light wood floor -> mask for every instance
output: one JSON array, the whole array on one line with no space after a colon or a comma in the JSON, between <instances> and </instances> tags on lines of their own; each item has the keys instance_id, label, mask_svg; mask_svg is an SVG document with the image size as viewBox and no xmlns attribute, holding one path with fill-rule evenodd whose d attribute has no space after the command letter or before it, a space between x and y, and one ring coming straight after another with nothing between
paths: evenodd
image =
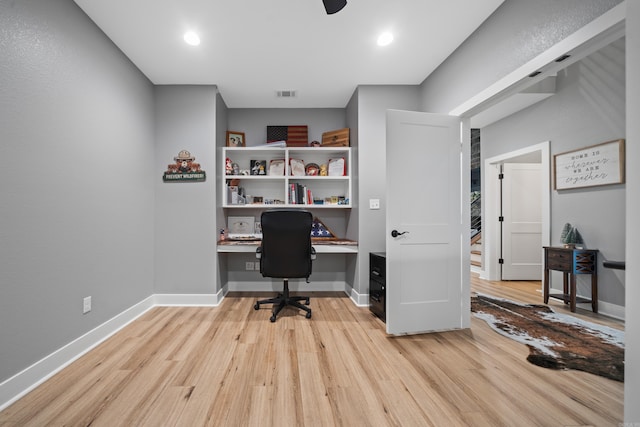
<instances>
[{"instance_id":1,"label":"light wood floor","mask_svg":"<svg viewBox=\"0 0 640 427\"><path fill-rule=\"evenodd\" d=\"M313 318L309 320L293 309L284 311L275 324L269 323L270 309L253 310L254 295L241 294L229 295L218 308L156 307L1 413L0 426L308 426L615 426L623 420L623 384L579 371L552 371L526 362L527 348L492 331L484 322L472 317L470 330L399 337L386 336L384 325L365 308L356 307L343 293L323 294L312 298ZM539 282L485 282L472 275L472 287L475 291L540 304ZM586 316L593 320L621 328L622 324L600 317ZM551 304L560 311L568 311L562 303Z\"/></svg>"}]
</instances>

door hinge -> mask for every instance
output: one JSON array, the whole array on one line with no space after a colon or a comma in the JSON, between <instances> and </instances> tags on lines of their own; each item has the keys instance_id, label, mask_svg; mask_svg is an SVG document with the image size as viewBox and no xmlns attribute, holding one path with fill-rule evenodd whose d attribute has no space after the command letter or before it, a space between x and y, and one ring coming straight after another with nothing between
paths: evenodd
<instances>
[{"instance_id":1,"label":"door hinge","mask_svg":"<svg viewBox=\"0 0 640 427\"><path fill-rule=\"evenodd\" d=\"M498 175L498 179L502 180L503 178L504 180L504 175L505 174L501 173Z\"/></svg>"},{"instance_id":2,"label":"door hinge","mask_svg":"<svg viewBox=\"0 0 640 427\"><path fill-rule=\"evenodd\" d=\"M504 222L504 218L503 216L499 216L498 219L499 222Z\"/></svg>"},{"instance_id":3,"label":"door hinge","mask_svg":"<svg viewBox=\"0 0 640 427\"><path fill-rule=\"evenodd\" d=\"M504 260L503 258L499 258L498 261L499 264L504 264Z\"/></svg>"}]
</instances>

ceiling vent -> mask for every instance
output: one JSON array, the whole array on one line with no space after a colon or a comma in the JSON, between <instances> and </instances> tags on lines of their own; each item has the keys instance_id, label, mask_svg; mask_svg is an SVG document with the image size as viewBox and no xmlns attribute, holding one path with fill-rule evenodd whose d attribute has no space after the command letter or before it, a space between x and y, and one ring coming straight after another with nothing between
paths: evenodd
<instances>
[{"instance_id":1,"label":"ceiling vent","mask_svg":"<svg viewBox=\"0 0 640 427\"><path fill-rule=\"evenodd\" d=\"M280 91L277 91L277 97L282 98L291 98L296 97L296 91L294 90L284 90Z\"/></svg>"}]
</instances>

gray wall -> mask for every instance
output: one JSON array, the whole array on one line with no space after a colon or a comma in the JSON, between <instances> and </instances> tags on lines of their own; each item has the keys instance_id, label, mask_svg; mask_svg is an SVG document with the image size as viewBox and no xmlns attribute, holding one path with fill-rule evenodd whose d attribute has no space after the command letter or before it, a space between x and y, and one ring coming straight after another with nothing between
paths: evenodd
<instances>
[{"instance_id":1,"label":"gray wall","mask_svg":"<svg viewBox=\"0 0 640 427\"><path fill-rule=\"evenodd\" d=\"M212 294L220 290L217 279L216 226L216 114L217 90L215 86L157 86L156 91L156 145L154 178L155 186L155 292L161 294ZM162 175L169 164L174 163L174 158L183 149L187 149L207 174L206 182L162 182Z\"/></svg>"},{"instance_id":2,"label":"gray wall","mask_svg":"<svg viewBox=\"0 0 640 427\"><path fill-rule=\"evenodd\" d=\"M548 99L481 130L482 160L489 158L545 141L551 141L551 155L625 137L625 42L621 39L567 68L556 77L556 93ZM585 241L586 247L599 249L599 300L621 306L625 305L624 275L614 270L602 268L602 260L625 260L625 184L559 191L551 190L551 245L561 245L559 238L564 224L568 222L578 228ZM580 277L578 290L581 295L590 295L589 281L585 277ZM561 277L553 278L555 284L561 283Z\"/></svg>"},{"instance_id":3,"label":"gray wall","mask_svg":"<svg viewBox=\"0 0 640 427\"><path fill-rule=\"evenodd\" d=\"M385 204L386 194L386 109L414 110L418 109L418 92L416 86L358 86L358 192L359 197L358 208L359 275L360 279L355 285L358 294L368 294L369 260L368 256L369 252L382 252L386 250L385 227L386 208ZM369 199L380 199L381 205L379 210L369 210Z\"/></svg>"},{"instance_id":4,"label":"gray wall","mask_svg":"<svg viewBox=\"0 0 640 427\"><path fill-rule=\"evenodd\" d=\"M456 51L423 82L421 89L422 96L421 111L446 114L459 105L576 31L620 2L622 0L506 0Z\"/></svg>"},{"instance_id":5,"label":"gray wall","mask_svg":"<svg viewBox=\"0 0 640 427\"><path fill-rule=\"evenodd\" d=\"M361 206L360 204L359 151L359 130L358 124L359 111L358 107L359 89L356 88L346 107L346 115L347 125L350 129L350 142L352 154L352 198L352 208L348 217L346 228L346 238L358 241L360 223L359 218ZM361 259L369 259L360 252L347 258L346 272L347 292L349 287L352 289L361 287L358 284L360 280L359 271L358 267ZM368 296L363 296L364 301L357 301L361 304L368 304ZM368 273L365 279L368 280Z\"/></svg>"},{"instance_id":6,"label":"gray wall","mask_svg":"<svg viewBox=\"0 0 640 427\"><path fill-rule=\"evenodd\" d=\"M640 225L637 220L637 214L640 210L640 168L627 168L626 225L626 256L627 262L626 281L629 285L626 289L626 299L627 305L625 329L626 340L625 345L625 397L624 420L629 423L640 423L640 407L637 403L637 398L640 394L640 367L636 361L640 360L640 310L636 309L640 306L640 286L636 286L640 281L640 252ZM626 106L627 128L627 139L626 154L628 159L640 159L640 90L640 1L630 1L627 5L627 16L625 25L627 46L626 76L627 100Z\"/></svg>"},{"instance_id":7,"label":"gray wall","mask_svg":"<svg viewBox=\"0 0 640 427\"><path fill-rule=\"evenodd\" d=\"M299 125L307 125L309 141L321 141L323 132L335 130L346 127L345 109L339 108L325 108L289 109L285 108L279 109L275 108L263 109L234 108L229 110L228 117L228 130L244 132L247 146L257 146L266 144L267 126L274 125L290 126Z\"/></svg>"},{"instance_id":8,"label":"gray wall","mask_svg":"<svg viewBox=\"0 0 640 427\"><path fill-rule=\"evenodd\" d=\"M153 293L153 211L154 162L153 86L71 0L48 1L0 1L0 153L4 159L0 193L0 382L6 379L130 307ZM82 315L82 299L92 295L93 311Z\"/></svg>"},{"instance_id":9,"label":"gray wall","mask_svg":"<svg viewBox=\"0 0 640 427\"><path fill-rule=\"evenodd\" d=\"M228 119L228 108L222 96L218 93L216 97L216 158L219 162L222 155L222 148L226 143L226 135ZM216 289L221 289L225 295L228 290L226 287L228 281L227 256L216 256L217 272ZM215 230L218 231L226 227L226 218L224 213L222 195L221 191L216 191L216 225ZM216 164L215 170L216 190L222 181L225 171ZM216 234L216 240L220 235ZM213 173L211 176L213 180Z\"/></svg>"}]
</instances>

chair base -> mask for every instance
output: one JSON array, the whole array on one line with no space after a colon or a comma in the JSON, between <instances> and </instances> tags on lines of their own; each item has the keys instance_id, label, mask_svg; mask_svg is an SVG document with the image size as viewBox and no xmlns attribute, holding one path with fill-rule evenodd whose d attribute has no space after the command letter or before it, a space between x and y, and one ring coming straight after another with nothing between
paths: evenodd
<instances>
[{"instance_id":1,"label":"chair base","mask_svg":"<svg viewBox=\"0 0 640 427\"><path fill-rule=\"evenodd\" d=\"M284 285L283 292L276 297L257 301L254 306L254 310L259 310L261 304L273 304L272 316L270 318L270 322L275 322L278 313L286 306L293 306L305 311L306 313L306 318L311 318L312 314L312 310L307 306L310 302L309 296L290 296L288 284L288 279L284 279ZM304 300L306 305L301 304L299 301L303 301Z\"/></svg>"}]
</instances>

